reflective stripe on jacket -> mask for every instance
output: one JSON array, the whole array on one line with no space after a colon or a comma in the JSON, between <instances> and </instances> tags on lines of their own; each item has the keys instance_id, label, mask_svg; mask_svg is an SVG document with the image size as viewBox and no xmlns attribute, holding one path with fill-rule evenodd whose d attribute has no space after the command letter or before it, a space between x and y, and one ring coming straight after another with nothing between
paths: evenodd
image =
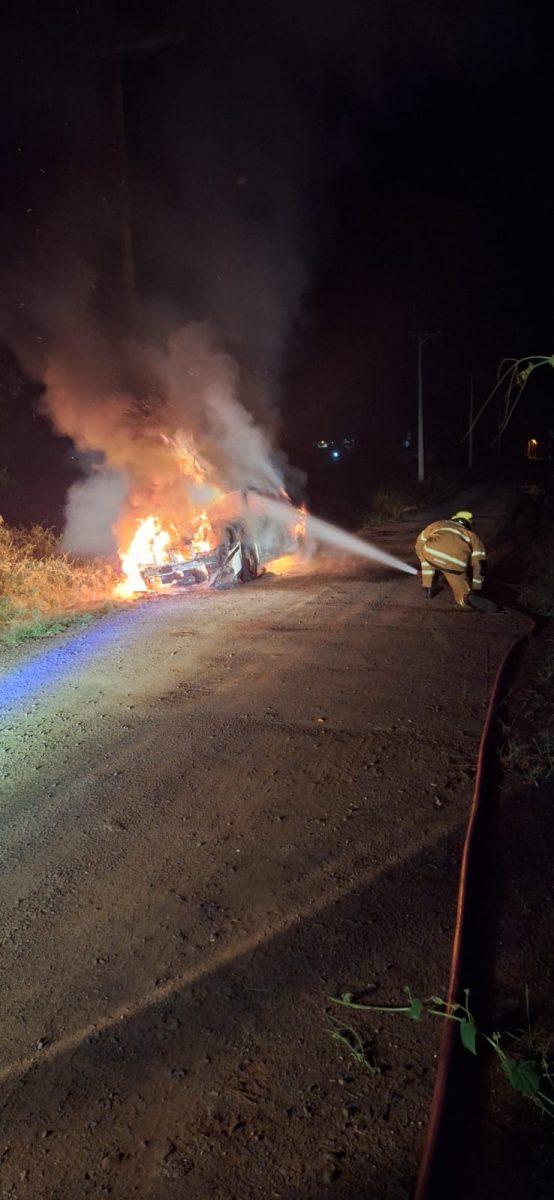
<instances>
[{"instance_id":1,"label":"reflective stripe on jacket","mask_svg":"<svg viewBox=\"0 0 554 1200\"><path fill-rule=\"evenodd\" d=\"M451 520L436 521L426 527L419 536L416 543L416 552L421 561L425 561L436 569L445 572L468 574L471 565L473 586L481 587L482 577L482 566L486 553L483 543L474 532Z\"/></svg>"}]
</instances>

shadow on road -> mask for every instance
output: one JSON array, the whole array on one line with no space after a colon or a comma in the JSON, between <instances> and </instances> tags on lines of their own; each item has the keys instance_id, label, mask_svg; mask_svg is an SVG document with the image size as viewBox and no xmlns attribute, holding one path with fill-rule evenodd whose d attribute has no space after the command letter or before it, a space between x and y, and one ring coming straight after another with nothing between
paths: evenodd
<instances>
[{"instance_id":1,"label":"shadow on road","mask_svg":"<svg viewBox=\"0 0 554 1200\"><path fill-rule=\"evenodd\" d=\"M432 1089L437 1030L398 1018L369 1017L380 1074L372 1077L357 1069L327 1035L324 1012L329 996L349 989L367 989L376 1002L397 1002L406 982L417 992L444 990L447 974L445 927L450 927L462 829L457 829L431 847L381 874L369 851L356 877L371 876L371 882L353 889L351 878L336 878L336 898L309 917L295 919L284 933L268 933L255 950L234 956L231 939L228 962L160 1003L137 1008L99 1036L91 1035L73 1050L42 1063L4 1087L4 1137L11 1145L4 1170L28 1171L17 1192L19 1200L55 1195L60 1200L99 1194L171 1200L205 1200L206 1196L244 1200L259 1196L303 1200L409 1200Z\"/></svg>"}]
</instances>

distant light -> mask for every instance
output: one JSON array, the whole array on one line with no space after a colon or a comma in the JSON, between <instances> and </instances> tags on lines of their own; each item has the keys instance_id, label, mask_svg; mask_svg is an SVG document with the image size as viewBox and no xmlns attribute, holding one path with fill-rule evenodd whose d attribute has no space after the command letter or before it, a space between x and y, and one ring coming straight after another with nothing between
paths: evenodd
<instances>
[{"instance_id":1,"label":"distant light","mask_svg":"<svg viewBox=\"0 0 554 1200\"><path fill-rule=\"evenodd\" d=\"M538 445L538 443L537 439L533 438L530 439L530 444L536 446Z\"/></svg>"},{"instance_id":2,"label":"distant light","mask_svg":"<svg viewBox=\"0 0 554 1200\"><path fill-rule=\"evenodd\" d=\"M331 457L335 460L339 459L340 457L340 451L336 449L331 451Z\"/></svg>"}]
</instances>

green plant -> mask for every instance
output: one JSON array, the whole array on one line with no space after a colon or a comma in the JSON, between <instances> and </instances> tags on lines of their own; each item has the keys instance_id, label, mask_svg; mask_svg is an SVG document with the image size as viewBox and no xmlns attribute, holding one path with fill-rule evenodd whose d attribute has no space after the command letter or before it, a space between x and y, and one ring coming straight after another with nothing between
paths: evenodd
<instances>
[{"instance_id":1,"label":"green plant","mask_svg":"<svg viewBox=\"0 0 554 1200\"><path fill-rule=\"evenodd\" d=\"M0 635L0 641L8 645L16 645L29 640L52 637L74 626L82 626L88 624L92 619L92 613L71 614L57 618L52 618L37 616L31 620L21 621L21 613L17 613L18 622L6 631Z\"/></svg>"},{"instance_id":2,"label":"green plant","mask_svg":"<svg viewBox=\"0 0 554 1200\"><path fill-rule=\"evenodd\" d=\"M450 1004L438 995L424 1000L413 996L406 986L408 1004L394 1006L369 1005L355 1002L351 992L331 999L333 1003L343 1008L364 1012L378 1012L388 1014L402 1014L419 1023L426 1015L458 1023L461 1045L475 1057L479 1040L487 1044L497 1057L503 1072L513 1090L531 1100L544 1114L554 1117L554 1067L551 1051L551 1039L531 1027L528 990L526 996L527 1029L516 1033L496 1031L489 1035L478 1028L469 1006L470 989L464 989L464 1001ZM511 1046L511 1053L507 1052L506 1043ZM361 1035L356 1035L363 1046Z\"/></svg>"},{"instance_id":3,"label":"green plant","mask_svg":"<svg viewBox=\"0 0 554 1200\"><path fill-rule=\"evenodd\" d=\"M369 1074L375 1075L380 1073L379 1067L372 1061L373 1053L371 1044L367 1039L363 1039L354 1027L338 1021L331 1014L327 1014L329 1025L328 1032L333 1040L344 1046L355 1063Z\"/></svg>"},{"instance_id":4,"label":"green plant","mask_svg":"<svg viewBox=\"0 0 554 1200\"><path fill-rule=\"evenodd\" d=\"M497 435L490 444L495 445L507 427L529 379L536 369L548 365L554 368L554 355L547 356L541 355L533 355L520 358L506 358L499 365L496 384L483 403L472 424L473 429L499 389L505 388L504 395L504 407ZM468 439L469 429L463 440Z\"/></svg>"}]
</instances>

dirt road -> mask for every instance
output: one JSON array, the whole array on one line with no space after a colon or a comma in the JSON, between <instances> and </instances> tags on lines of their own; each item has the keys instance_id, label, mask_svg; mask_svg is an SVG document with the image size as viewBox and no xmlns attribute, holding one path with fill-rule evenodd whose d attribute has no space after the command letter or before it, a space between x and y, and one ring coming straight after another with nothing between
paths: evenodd
<instances>
[{"instance_id":1,"label":"dirt road","mask_svg":"<svg viewBox=\"0 0 554 1200\"><path fill-rule=\"evenodd\" d=\"M2 1198L64 1200L111 1195L121 1200L246 1200L401 1199L410 1196L433 1080L435 1032L409 1022L375 1019L377 1076L358 1071L325 1029L325 1009L333 992L368 988L378 1004L396 1001L406 983L425 993L444 990L459 856L483 711L495 668L522 620L507 612L493 618L457 611L446 593L424 603L417 580L365 564L345 563L261 580L231 593L191 592L148 602L105 618L84 631L4 658L0 680L2 1012L0 1074L3 1100L0 1148ZM417 524L407 521L380 534L380 545L410 560ZM498 527L506 497L495 493L481 507L480 531L487 540Z\"/></svg>"}]
</instances>

